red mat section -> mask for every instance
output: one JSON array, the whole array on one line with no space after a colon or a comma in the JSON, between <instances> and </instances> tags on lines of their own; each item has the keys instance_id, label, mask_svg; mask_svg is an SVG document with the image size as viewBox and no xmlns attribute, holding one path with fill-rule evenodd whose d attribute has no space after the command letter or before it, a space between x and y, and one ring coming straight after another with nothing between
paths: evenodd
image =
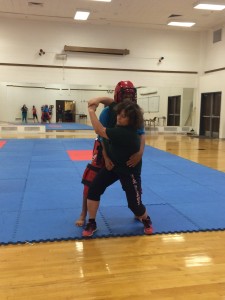
<instances>
[{"instance_id":1,"label":"red mat section","mask_svg":"<svg viewBox=\"0 0 225 300\"><path fill-rule=\"evenodd\" d=\"M93 152L93 150L67 150L67 152L69 156L72 161L89 160L93 159L92 158Z\"/></svg>"},{"instance_id":2,"label":"red mat section","mask_svg":"<svg viewBox=\"0 0 225 300\"><path fill-rule=\"evenodd\" d=\"M0 148L2 148L6 143L6 141L0 141Z\"/></svg>"}]
</instances>

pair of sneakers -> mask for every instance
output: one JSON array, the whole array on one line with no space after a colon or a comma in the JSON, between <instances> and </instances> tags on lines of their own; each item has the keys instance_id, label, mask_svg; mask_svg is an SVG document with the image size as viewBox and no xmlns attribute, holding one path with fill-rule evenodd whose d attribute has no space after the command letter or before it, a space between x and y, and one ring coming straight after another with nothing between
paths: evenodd
<instances>
[{"instance_id":1,"label":"pair of sneakers","mask_svg":"<svg viewBox=\"0 0 225 300\"><path fill-rule=\"evenodd\" d=\"M85 237L89 237L93 236L94 232L97 231L97 225L95 221L89 221L86 225L82 233L82 236ZM151 235L153 232L152 224L151 220L149 216L148 215L146 219L142 219L142 222L144 226L144 233L147 235Z\"/></svg>"}]
</instances>

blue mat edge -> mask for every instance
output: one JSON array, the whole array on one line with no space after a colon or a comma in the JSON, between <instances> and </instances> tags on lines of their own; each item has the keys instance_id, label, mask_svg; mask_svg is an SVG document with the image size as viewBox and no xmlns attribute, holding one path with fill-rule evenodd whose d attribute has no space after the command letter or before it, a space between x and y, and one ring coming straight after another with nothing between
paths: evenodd
<instances>
[{"instance_id":1,"label":"blue mat edge","mask_svg":"<svg viewBox=\"0 0 225 300\"><path fill-rule=\"evenodd\" d=\"M15 245L34 244L41 243L56 242L69 241L73 241L80 240L78 241L85 240L99 239L108 238L118 238L127 237L142 236L146 236L150 237L156 235L161 235L166 234L164 235L172 234L191 233L211 232L214 232L225 231L225 227L224 229L207 229L195 230L189 231L191 230L183 231L176 231L160 232L156 232L150 235L140 234L128 234L120 235L112 234L99 236L85 237L77 237L54 239L48 239L42 240L44 239L38 240L23 241L11 242L11 241L4 243L6 242L0 242L0 246Z\"/></svg>"}]
</instances>

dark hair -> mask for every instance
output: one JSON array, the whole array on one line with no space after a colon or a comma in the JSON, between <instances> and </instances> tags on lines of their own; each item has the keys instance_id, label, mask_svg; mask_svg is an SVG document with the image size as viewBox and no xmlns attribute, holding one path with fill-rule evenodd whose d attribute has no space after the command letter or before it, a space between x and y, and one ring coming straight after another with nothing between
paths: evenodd
<instances>
[{"instance_id":1,"label":"dark hair","mask_svg":"<svg viewBox=\"0 0 225 300\"><path fill-rule=\"evenodd\" d=\"M125 116L128 117L129 120L128 125L135 129L138 129L143 128L144 125L143 112L140 106L132 101L126 100L120 103L119 103L115 106L115 110L117 115L124 111Z\"/></svg>"}]
</instances>

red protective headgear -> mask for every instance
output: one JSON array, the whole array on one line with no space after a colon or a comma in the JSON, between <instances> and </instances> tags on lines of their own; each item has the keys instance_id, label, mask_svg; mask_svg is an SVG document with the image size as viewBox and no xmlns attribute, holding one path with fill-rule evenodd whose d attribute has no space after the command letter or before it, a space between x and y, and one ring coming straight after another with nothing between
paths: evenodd
<instances>
[{"instance_id":1,"label":"red protective headgear","mask_svg":"<svg viewBox=\"0 0 225 300\"><path fill-rule=\"evenodd\" d=\"M116 86L114 94L114 101L118 103L119 103L126 99L129 100L130 100L136 103L137 101L137 93L136 89L131 81L120 81Z\"/></svg>"}]
</instances>

